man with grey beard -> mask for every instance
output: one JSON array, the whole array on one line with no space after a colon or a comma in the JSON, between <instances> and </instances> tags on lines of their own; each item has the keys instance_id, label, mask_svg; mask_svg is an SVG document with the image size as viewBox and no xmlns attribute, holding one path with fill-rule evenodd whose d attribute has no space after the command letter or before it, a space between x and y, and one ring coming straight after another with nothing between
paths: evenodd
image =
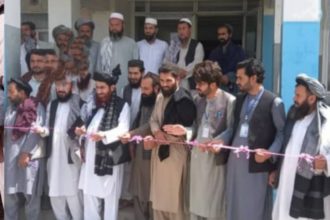
<instances>
[{"instance_id":1,"label":"man with grey beard","mask_svg":"<svg viewBox=\"0 0 330 220\"><path fill-rule=\"evenodd\" d=\"M88 59L90 64L89 67L89 73L93 74L95 70L96 66L96 62L99 51L100 44L97 42L93 40L93 35L95 27L95 25L93 21L89 19L83 18L79 18L75 23L75 29L77 30L78 36L84 39L86 47L87 47L89 52L89 56Z\"/></svg>"},{"instance_id":2,"label":"man with grey beard","mask_svg":"<svg viewBox=\"0 0 330 220\"><path fill-rule=\"evenodd\" d=\"M122 75L120 77L118 83L116 87L117 91L121 91L127 83L128 71L127 65L129 60L138 59L138 48L134 40L130 38L123 35L124 29L124 16L120 13L115 12L110 15L108 22L109 32L109 36L106 37L101 41L100 50L97 60L97 64L96 68L97 72L111 73L114 68L119 64Z\"/></svg>"}]
</instances>

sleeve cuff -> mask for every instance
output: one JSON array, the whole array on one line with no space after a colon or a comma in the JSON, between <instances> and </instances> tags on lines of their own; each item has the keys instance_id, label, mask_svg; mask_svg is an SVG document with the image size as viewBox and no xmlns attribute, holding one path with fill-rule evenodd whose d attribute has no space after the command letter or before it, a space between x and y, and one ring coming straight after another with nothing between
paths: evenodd
<instances>
[{"instance_id":1,"label":"sleeve cuff","mask_svg":"<svg viewBox=\"0 0 330 220\"><path fill-rule=\"evenodd\" d=\"M327 162L326 169L325 171L324 169L324 174L328 177L330 177L330 155L326 155L328 156L325 156Z\"/></svg>"}]
</instances>

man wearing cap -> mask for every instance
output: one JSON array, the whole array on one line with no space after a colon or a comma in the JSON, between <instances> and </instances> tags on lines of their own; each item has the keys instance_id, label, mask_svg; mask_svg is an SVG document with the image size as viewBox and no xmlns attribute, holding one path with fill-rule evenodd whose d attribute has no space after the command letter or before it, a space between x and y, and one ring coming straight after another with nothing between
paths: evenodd
<instances>
[{"instance_id":1,"label":"man wearing cap","mask_svg":"<svg viewBox=\"0 0 330 220\"><path fill-rule=\"evenodd\" d=\"M251 58L238 63L236 72L237 80L236 82L242 93L237 96L233 114L234 121L232 126L215 138L214 143L225 144L235 147L246 146L250 149L259 152L266 150L276 153L280 152L283 140L283 131L285 120L285 116L284 105L282 100L269 91L265 90L262 84L264 79L264 69L262 64L259 60ZM274 170L274 162L268 157L259 164L259 153L251 154L248 159L241 153L239 158L233 151L227 152L227 150L213 146L214 153L228 154L226 185L227 220L266 220L271 219L271 213L272 197L271 189L268 184L268 177L270 172Z\"/></svg>"},{"instance_id":2,"label":"man wearing cap","mask_svg":"<svg viewBox=\"0 0 330 220\"><path fill-rule=\"evenodd\" d=\"M139 60L130 60L128 63L128 83L125 87L123 91L123 97L124 101L128 103L130 107L130 120L131 118L130 129L132 124L136 118L140 107L141 97L141 90L140 86L142 78L144 74L144 65L143 61ZM125 168L123 184L122 198L121 207L130 205L132 198L131 194L129 192L129 185L131 173L131 163L126 163Z\"/></svg>"},{"instance_id":3,"label":"man wearing cap","mask_svg":"<svg viewBox=\"0 0 330 220\"><path fill-rule=\"evenodd\" d=\"M189 90L195 90L195 84L194 80L192 76L193 69L196 64L202 62L204 57L204 50L202 44L196 40L191 38L192 22L187 18L183 18L179 20L177 27L178 37L173 39L170 44L165 56L165 62L177 64L180 68L180 75L181 81L180 85L185 88Z\"/></svg>"},{"instance_id":4,"label":"man wearing cap","mask_svg":"<svg viewBox=\"0 0 330 220\"><path fill-rule=\"evenodd\" d=\"M56 47L57 53L60 57L63 54L67 54L69 49L70 44L72 41L74 37L73 31L69 28L63 25L59 25L55 27L52 32L52 35L55 41L57 48Z\"/></svg>"},{"instance_id":5,"label":"man wearing cap","mask_svg":"<svg viewBox=\"0 0 330 220\"><path fill-rule=\"evenodd\" d=\"M136 219L145 220L153 219L152 214L150 198L150 168L151 150L145 150L143 147L143 143L129 143L131 148L132 164L132 169L130 183L130 189L133 196L134 206L134 212ZM149 122L150 117L155 105L156 98L159 91L159 76L148 71L143 77L141 83L141 103L138 114L132 126L130 131L120 137L122 143L127 144L134 135L139 135L143 136L150 135L151 133Z\"/></svg>"},{"instance_id":6,"label":"man wearing cap","mask_svg":"<svg viewBox=\"0 0 330 220\"><path fill-rule=\"evenodd\" d=\"M93 34L95 27L95 25L93 21L89 19L83 18L79 18L75 23L75 28L78 32L78 36L84 39L85 40L85 44L89 50L89 55L88 59L89 63L89 71L92 75L96 69L96 63L100 45L99 43L93 40Z\"/></svg>"},{"instance_id":7,"label":"man wearing cap","mask_svg":"<svg viewBox=\"0 0 330 220\"><path fill-rule=\"evenodd\" d=\"M41 135L41 137L47 137L46 147L47 169L47 176L49 187L49 195L52 208L57 220L69 219L78 220L83 220L83 205L78 185L81 162L79 156L79 145L74 132L76 126L81 125L82 121L80 117L80 105L81 101L79 96L75 94L72 94L73 83L72 78L66 76L63 68L56 77L55 81L57 98L50 103L47 108L46 121L45 127L37 126L34 127L35 132Z\"/></svg>"},{"instance_id":8,"label":"man wearing cap","mask_svg":"<svg viewBox=\"0 0 330 220\"><path fill-rule=\"evenodd\" d=\"M25 74L29 71L27 62L26 61L26 57L29 52L33 49L50 49L54 48L54 45L50 43L42 41L38 39L37 38L36 30L36 26L33 22L27 21L21 23L21 38L20 55L21 75Z\"/></svg>"},{"instance_id":9,"label":"man wearing cap","mask_svg":"<svg viewBox=\"0 0 330 220\"><path fill-rule=\"evenodd\" d=\"M145 66L146 72L149 72L158 73L159 68L163 62L168 45L165 41L160 40L156 38L158 31L158 23L156 19L154 18L147 18L145 19L144 28L144 39L138 42L139 54L141 60L143 60Z\"/></svg>"},{"instance_id":10,"label":"man wearing cap","mask_svg":"<svg viewBox=\"0 0 330 220\"><path fill-rule=\"evenodd\" d=\"M330 220L330 138L329 134L330 130L330 109L323 101L326 91L322 84L317 80L304 74L301 74L296 77L296 83L294 99L294 104L290 109L285 127L283 151L288 157L280 158L279 175L280 176L278 190L273 211L273 220L313 219L319 219ZM297 155L305 153L313 156L314 160L309 164L306 160L288 155ZM274 179L270 179L272 185Z\"/></svg>"},{"instance_id":11,"label":"man wearing cap","mask_svg":"<svg viewBox=\"0 0 330 220\"><path fill-rule=\"evenodd\" d=\"M76 134L81 136L82 142L84 142L84 147L82 150L85 163L83 163L80 176L79 187L83 192L84 202L84 219L103 220L116 220L118 216L118 205L121 192L123 177L124 167L122 163L126 162L130 159L128 148L120 144L119 137L129 130L130 116L129 105L122 99L117 96L115 86L118 80L119 74L118 67L111 75L106 73L94 73L94 78L96 85L95 93L91 100L84 104L81 111L81 116L86 125L76 128ZM104 206L102 210L102 203Z\"/></svg>"},{"instance_id":12,"label":"man wearing cap","mask_svg":"<svg viewBox=\"0 0 330 220\"><path fill-rule=\"evenodd\" d=\"M39 218L40 208L40 198L43 186L44 171L44 143L40 136L32 131L32 126L44 126L45 112L43 106L34 98L30 98L29 95L32 91L31 85L19 79L10 79L8 86L8 96L10 103L5 116L5 132L4 136L6 165L5 166L5 219L17 220L19 211L22 203L25 203L25 219L30 220L35 220Z\"/></svg>"},{"instance_id":13,"label":"man wearing cap","mask_svg":"<svg viewBox=\"0 0 330 220\"><path fill-rule=\"evenodd\" d=\"M116 86L118 91L122 91L127 82L127 75L128 77L127 67L128 61L134 59L138 59L138 50L137 45L134 40L128 37L123 36L124 30L124 16L120 13L115 12L110 15L108 22L109 32L109 36L105 37L101 42L99 55L97 61L97 66L96 68L98 72L106 73L110 74L114 68L119 64L122 74Z\"/></svg>"},{"instance_id":14,"label":"man wearing cap","mask_svg":"<svg viewBox=\"0 0 330 220\"><path fill-rule=\"evenodd\" d=\"M221 78L221 88L233 94L237 94L238 90L236 83L236 79L235 75L236 67L237 63L245 59L245 53L243 49L238 45L232 42L232 38L233 30L232 26L228 24L221 24L217 29L217 33L219 42L219 46L212 50L209 57L210 60L218 62L222 69L224 74Z\"/></svg>"},{"instance_id":15,"label":"man wearing cap","mask_svg":"<svg viewBox=\"0 0 330 220\"><path fill-rule=\"evenodd\" d=\"M129 82L125 87L123 93L123 99L130 105L131 115L131 124L132 124L136 117L140 106L141 96L141 89L140 87L142 78L145 72L144 63L142 60L130 60L128 63L128 82Z\"/></svg>"}]
</instances>

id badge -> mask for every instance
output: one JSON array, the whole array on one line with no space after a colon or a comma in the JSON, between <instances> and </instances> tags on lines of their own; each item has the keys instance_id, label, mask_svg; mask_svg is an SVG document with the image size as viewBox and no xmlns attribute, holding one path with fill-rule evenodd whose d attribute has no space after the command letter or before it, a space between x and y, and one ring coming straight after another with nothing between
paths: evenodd
<instances>
[{"instance_id":1,"label":"id badge","mask_svg":"<svg viewBox=\"0 0 330 220\"><path fill-rule=\"evenodd\" d=\"M249 125L247 123L243 123L241 126L240 133L240 137L247 138L248 137Z\"/></svg>"},{"instance_id":2,"label":"id badge","mask_svg":"<svg viewBox=\"0 0 330 220\"><path fill-rule=\"evenodd\" d=\"M209 136L209 127L205 126L204 125L202 132L202 137L204 138L208 138Z\"/></svg>"}]
</instances>

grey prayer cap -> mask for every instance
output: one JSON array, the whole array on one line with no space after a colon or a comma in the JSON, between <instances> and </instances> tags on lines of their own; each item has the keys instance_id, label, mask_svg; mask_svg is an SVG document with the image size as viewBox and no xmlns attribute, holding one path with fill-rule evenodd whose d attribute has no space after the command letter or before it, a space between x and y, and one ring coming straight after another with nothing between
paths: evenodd
<instances>
[{"instance_id":1,"label":"grey prayer cap","mask_svg":"<svg viewBox=\"0 0 330 220\"><path fill-rule=\"evenodd\" d=\"M86 25L90 26L92 30L94 30L95 26L94 22L90 19L84 18L80 18L75 22L75 26L74 24L76 30L78 31L80 27L80 26L85 25Z\"/></svg>"}]
</instances>

